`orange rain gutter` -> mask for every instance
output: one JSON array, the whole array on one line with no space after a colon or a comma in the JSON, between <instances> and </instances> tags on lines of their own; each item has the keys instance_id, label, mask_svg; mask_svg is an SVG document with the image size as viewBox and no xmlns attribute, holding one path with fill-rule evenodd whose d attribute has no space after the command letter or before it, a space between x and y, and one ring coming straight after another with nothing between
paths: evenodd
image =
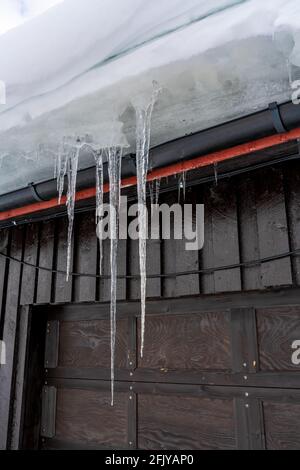
<instances>
[{"instance_id":1,"label":"orange rain gutter","mask_svg":"<svg viewBox=\"0 0 300 470\"><path fill-rule=\"evenodd\" d=\"M219 151L180 162L161 168L156 169L148 173L147 181L151 181L165 177L171 176L185 172L197 169L245 155L295 140L300 139L300 127L291 131L256 140L224 150ZM66 196L61 198L61 204L58 204L58 199L54 198L49 200L30 204L22 207L0 212L0 221L15 218L53 208L66 204ZM76 192L76 201L88 199L95 197L96 193L95 187L86 189ZM135 176L126 178L121 181L121 187L124 188L134 186L138 183ZM109 185L107 182L104 186L104 193L109 192Z\"/></svg>"}]
</instances>

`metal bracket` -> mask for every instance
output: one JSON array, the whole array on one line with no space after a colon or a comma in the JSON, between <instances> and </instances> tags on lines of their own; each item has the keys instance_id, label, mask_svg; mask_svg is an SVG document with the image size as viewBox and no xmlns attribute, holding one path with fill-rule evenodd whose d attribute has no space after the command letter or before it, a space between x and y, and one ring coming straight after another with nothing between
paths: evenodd
<instances>
[{"instance_id":1,"label":"metal bracket","mask_svg":"<svg viewBox=\"0 0 300 470\"><path fill-rule=\"evenodd\" d=\"M54 386L43 386L42 406L41 429L41 436L47 438L53 438L55 435L56 410L56 403L57 391Z\"/></svg>"},{"instance_id":2,"label":"metal bracket","mask_svg":"<svg viewBox=\"0 0 300 470\"><path fill-rule=\"evenodd\" d=\"M28 189L29 188L34 199L38 202L42 202L45 200L41 198L37 192L34 183L29 183L28 185Z\"/></svg>"},{"instance_id":3,"label":"metal bracket","mask_svg":"<svg viewBox=\"0 0 300 470\"><path fill-rule=\"evenodd\" d=\"M269 109L271 113L274 127L279 134L287 132L287 130L282 120L279 107L278 106L277 102L274 102L269 104Z\"/></svg>"}]
</instances>

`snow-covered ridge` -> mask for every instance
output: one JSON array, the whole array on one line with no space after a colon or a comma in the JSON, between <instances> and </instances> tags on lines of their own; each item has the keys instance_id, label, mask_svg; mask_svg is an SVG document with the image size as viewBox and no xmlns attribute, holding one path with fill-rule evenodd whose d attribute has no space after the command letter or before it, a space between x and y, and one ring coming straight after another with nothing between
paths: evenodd
<instances>
[{"instance_id":1,"label":"snow-covered ridge","mask_svg":"<svg viewBox=\"0 0 300 470\"><path fill-rule=\"evenodd\" d=\"M154 79L164 89L154 111L151 145L159 143L249 113L266 106L270 101L291 99L288 64L300 66L300 4L298 0L197 0L157 0L150 2L139 0L66 0L45 13L0 37L0 79L7 83L7 105L0 105L0 168L4 169L0 178L0 192L24 184L24 173L30 173L30 182L52 176L52 164L47 153L40 152L41 146L57 146L64 136L89 133L100 146L107 144L111 120L117 120L120 133L115 144L134 144L134 121L131 103L135 96L148 95ZM19 181L12 166L14 161L19 173L23 174Z\"/></svg>"}]
</instances>

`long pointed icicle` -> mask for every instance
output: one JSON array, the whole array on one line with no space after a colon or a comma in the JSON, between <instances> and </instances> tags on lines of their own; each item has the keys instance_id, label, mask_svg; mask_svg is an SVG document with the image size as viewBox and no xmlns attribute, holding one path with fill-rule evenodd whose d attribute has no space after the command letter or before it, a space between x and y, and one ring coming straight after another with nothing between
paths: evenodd
<instances>
[{"instance_id":1,"label":"long pointed icicle","mask_svg":"<svg viewBox=\"0 0 300 470\"><path fill-rule=\"evenodd\" d=\"M67 267L66 280L69 281L72 246L72 239L74 219L74 215L76 191L76 185L78 166L79 155L81 147L80 141L73 143L65 142L64 139L59 149L56 162L56 171L58 195L58 200L60 205L62 196L64 190L65 176L67 176L67 194L66 201L68 220L67 249Z\"/></svg>"},{"instance_id":2,"label":"long pointed icicle","mask_svg":"<svg viewBox=\"0 0 300 470\"><path fill-rule=\"evenodd\" d=\"M96 223L97 231L99 242L100 255L99 266L99 274L102 275L103 255L102 224L103 215L102 212L104 198L103 193L103 155L102 151L95 152L96 170Z\"/></svg>"},{"instance_id":3,"label":"long pointed icicle","mask_svg":"<svg viewBox=\"0 0 300 470\"><path fill-rule=\"evenodd\" d=\"M72 243L72 239L74 219L75 200L76 194L76 185L78 166L79 155L80 149L80 145L77 145L71 148L68 155L67 169L68 181L68 186L67 199L66 206L67 204L68 222L68 228L67 251L67 271L66 280L69 281L71 259Z\"/></svg>"},{"instance_id":4,"label":"long pointed icicle","mask_svg":"<svg viewBox=\"0 0 300 470\"><path fill-rule=\"evenodd\" d=\"M110 239L111 249L110 254L111 276L111 291L110 314L111 353L111 404L113 407L114 401L114 374L115 354L116 332L116 311L117 289L117 261L119 217L120 201L120 191L121 169L122 149L119 147L112 147L108 149L108 167L110 191Z\"/></svg>"},{"instance_id":5,"label":"long pointed icicle","mask_svg":"<svg viewBox=\"0 0 300 470\"><path fill-rule=\"evenodd\" d=\"M154 87L150 103L145 107L135 106L136 116L136 157L137 179L139 214L139 257L141 284L141 341L140 354L143 358L145 326L146 282L146 254L147 232L148 221L147 218L146 195L146 182L148 169L150 142L151 120L154 105L160 90L159 89L156 83L154 83Z\"/></svg>"}]
</instances>

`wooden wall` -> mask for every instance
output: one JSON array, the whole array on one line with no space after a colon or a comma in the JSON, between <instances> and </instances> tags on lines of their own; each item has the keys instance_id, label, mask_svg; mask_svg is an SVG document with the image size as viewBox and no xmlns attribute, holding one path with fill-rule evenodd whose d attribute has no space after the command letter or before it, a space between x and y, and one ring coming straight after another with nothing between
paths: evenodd
<instances>
[{"instance_id":1,"label":"wooden wall","mask_svg":"<svg viewBox=\"0 0 300 470\"><path fill-rule=\"evenodd\" d=\"M183 241L149 241L148 246L148 273L157 274L221 266L270 256L300 248L300 162L294 161L280 167L268 168L247 174L214 184L203 185L187 190L187 202L205 203L205 245L202 251L185 251ZM14 372L19 344L17 340L20 326L20 305L88 301L109 301L109 280L84 277L74 277L66 284L64 276L29 268L0 257L0 304L1 308L0 335L6 343L7 353L7 365L0 368L0 450L11 444L8 429L16 411L10 396L17 379ZM275 286L300 285L300 257L288 257L258 266L220 271L210 274L151 279L148 283L148 297L173 297L187 295L266 289ZM54 221L25 225L2 231L0 244L4 252L39 266L64 269L66 261L66 238L67 222L65 217ZM72 263L74 271L96 273L98 269L99 249L95 234L94 213L76 215L74 234ZM120 242L119 261L119 273L138 274L138 242L129 240ZM118 299L137 299L139 295L139 282L134 279L119 281ZM104 245L104 273L109 275L109 240ZM177 193L162 195L160 201L177 201Z\"/></svg>"}]
</instances>

